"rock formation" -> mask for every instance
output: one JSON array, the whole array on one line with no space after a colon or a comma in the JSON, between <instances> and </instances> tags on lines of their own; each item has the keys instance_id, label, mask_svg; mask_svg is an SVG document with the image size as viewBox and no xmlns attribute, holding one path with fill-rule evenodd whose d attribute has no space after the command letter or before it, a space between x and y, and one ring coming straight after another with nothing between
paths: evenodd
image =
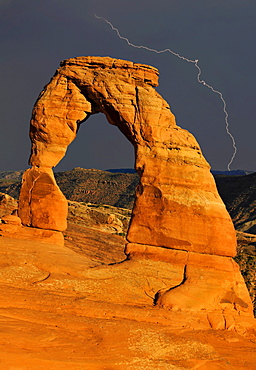
<instances>
[{"instance_id":1,"label":"rock formation","mask_svg":"<svg viewBox=\"0 0 256 370\"><path fill-rule=\"evenodd\" d=\"M16 200L7 194L3 193L0 192L0 217L10 214L15 210L18 209L18 204Z\"/></svg>"},{"instance_id":2,"label":"rock formation","mask_svg":"<svg viewBox=\"0 0 256 370\"><path fill-rule=\"evenodd\" d=\"M66 226L67 207L66 202L53 177L52 170L65 155L67 147L75 138L81 123L93 114L101 112L105 114L110 124L116 125L132 144L135 151L135 167L140 176L127 239L126 253L130 259L151 259L181 266L183 271L179 284L172 285L155 293L155 303L162 307L175 310L218 310L226 313L224 326L228 328L232 326L232 314L252 315L252 307L248 293L237 266L232 258L236 253L236 236L232 222L218 193L208 164L204 158L197 142L190 133L176 125L174 117L167 102L154 89L158 83L158 69L149 66L107 57L79 57L63 61L53 77L40 95L33 109L30 130L30 136L32 144L30 160L31 168L24 173L19 205L19 212L23 225L62 232ZM215 319L208 319L213 327L218 325Z\"/></svg>"}]
</instances>

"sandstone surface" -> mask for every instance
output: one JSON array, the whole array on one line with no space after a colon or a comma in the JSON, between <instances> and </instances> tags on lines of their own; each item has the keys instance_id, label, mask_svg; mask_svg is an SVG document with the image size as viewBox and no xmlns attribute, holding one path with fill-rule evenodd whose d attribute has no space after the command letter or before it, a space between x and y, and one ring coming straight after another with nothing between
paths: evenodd
<instances>
[{"instance_id":1,"label":"sandstone surface","mask_svg":"<svg viewBox=\"0 0 256 370\"><path fill-rule=\"evenodd\" d=\"M33 110L30 129L30 136L32 144L30 162L32 168L24 173L19 203L19 215L24 225L46 230L63 231L66 227L67 203L53 177L52 169L64 156L68 146L75 138L81 123L93 114L101 112L105 114L110 124L116 125L133 145L135 152L135 167L140 177L127 236L128 243L125 250L129 260L123 264L107 269L105 273L112 279L112 271L119 271L117 275L123 274L123 268L128 270L141 263L145 267L153 261L159 264L157 271L161 271L161 264L169 263L173 270L173 276L170 270L169 281L165 286L159 285L158 278L152 286L152 295L155 304L169 310L203 313L207 316L210 311L214 311L217 319L207 319L211 327L230 329L237 326L239 321L253 319L252 304L236 263L231 259L236 253L236 235L231 219L218 193L209 165L204 158L197 142L189 132L177 126L168 104L154 89L158 82L158 71L153 67L106 57L79 57L64 61L38 99ZM124 284L120 290L114 293L116 299L126 303L134 296L131 292L133 281L129 276L130 288L126 287L125 279L119 284ZM104 285L98 284L99 292L104 295ZM128 293L121 297L124 291Z\"/></svg>"},{"instance_id":2,"label":"sandstone surface","mask_svg":"<svg viewBox=\"0 0 256 370\"><path fill-rule=\"evenodd\" d=\"M124 261L126 257L123 252L125 239L117 235L90 228L73 217L65 234L66 247L32 240L25 240L0 237L0 362L0 370L32 370L39 369L60 370L64 369L73 370L171 370L197 369L202 370L244 370L253 369L256 361L255 336L250 330L250 317L242 315L242 321L235 317L235 324L227 314L223 322L223 316L208 309L207 316L203 313L174 311L165 310L154 305L154 291L168 287L171 279L175 285L179 282L183 272L177 263L143 260ZM224 325L228 326L229 330L223 330Z\"/></svg>"},{"instance_id":3,"label":"sandstone surface","mask_svg":"<svg viewBox=\"0 0 256 370\"><path fill-rule=\"evenodd\" d=\"M2 223L7 224L16 225L21 226L21 220L18 216L14 215L6 215L1 218Z\"/></svg>"},{"instance_id":4,"label":"sandstone surface","mask_svg":"<svg viewBox=\"0 0 256 370\"><path fill-rule=\"evenodd\" d=\"M253 369L256 360L255 353L255 345L256 341L250 316L234 317L228 311L222 315L208 308L206 316L203 311L186 313L179 311L167 311L154 305L154 292L164 290L171 284L179 284L184 272L177 258L164 262L142 259L123 262L126 258L124 251L125 239L113 233L113 229L106 224L109 214L114 214L124 222L123 217L127 217L126 211L100 206L69 202L69 224L65 236L65 247L47 243L45 238L40 241L31 235L27 240L17 238L0 237L0 251L1 257L0 272L1 300L0 319L0 367L4 370L20 369L29 370L39 369L100 370L107 369L134 370L197 369L205 370L228 369ZM210 289L208 280L206 293L199 285L196 295L200 304L209 294ZM223 272L223 282L231 271ZM199 277L193 282L198 285ZM31 231L35 228L25 228Z\"/></svg>"}]
</instances>

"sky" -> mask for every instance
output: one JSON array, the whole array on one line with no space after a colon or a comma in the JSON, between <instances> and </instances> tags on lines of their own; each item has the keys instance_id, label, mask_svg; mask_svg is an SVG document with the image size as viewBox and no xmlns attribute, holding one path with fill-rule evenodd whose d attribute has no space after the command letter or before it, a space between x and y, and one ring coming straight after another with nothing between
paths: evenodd
<instances>
[{"instance_id":1,"label":"sky","mask_svg":"<svg viewBox=\"0 0 256 370\"><path fill-rule=\"evenodd\" d=\"M180 59L169 53L157 54L146 50L131 47L123 40L119 39L107 23L96 18L95 14L108 20L133 44L160 50L168 48L191 60L198 59L202 73L201 78L215 89L221 92L227 105L229 129L236 141L237 153L229 169L238 169L256 171L256 129L255 118L256 96L256 76L255 69L256 49L255 45L256 31L256 0L250 0L49 0L0 0L0 153L0 171L20 170L28 168L28 159L30 152L29 123L33 106L40 92L49 81L62 60L78 56L107 56L152 65L159 69L160 77L158 91L170 105L179 126L188 130L196 137L207 160L214 170L226 170L233 153L232 141L225 129L225 116L220 96L197 82L197 70L193 64ZM82 125L76 138L69 148L65 157L54 170L59 171L69 170L76 167L106 169L113 168L132 168L134 164L133 147L118 129L108 123L104 115L98 114L93 116Z\"/></svg>"}]
</instances>

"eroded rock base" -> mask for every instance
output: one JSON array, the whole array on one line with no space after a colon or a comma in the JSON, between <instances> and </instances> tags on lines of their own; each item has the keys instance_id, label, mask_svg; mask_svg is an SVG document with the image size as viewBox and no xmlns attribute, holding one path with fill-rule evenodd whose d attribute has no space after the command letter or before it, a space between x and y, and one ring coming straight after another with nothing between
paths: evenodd
<instances>
[{"instance_id":1,"label":"eroded rock base","mask_svg":"<svg viewBox=\"0 0 256 370\"><path fill-rule=\"evenodd\" d=\"M221 317L221 321L217 325L215 320L211 320L211 325L215 327L219 325L223 328L232 328L235 324L233 316L247 315L253 317L253 307L242 276L240 272L239 267L232 258L219 256L182 251L137 244L128 243L125 250L131 260L146 260L160 261L168 263L173 267L177 266L180 270L179 282L176 284L170 280L169 285L165 288L161 289L156 293L154 301L157 306L173 311L208 312L214 311Z\"/></svg>"},{"instance_id":2,"label":"eroded rock base","mask_svg":"<svg viewBox=\"0 0 256 370\"><path fill-rule=\"evenodd\" d=\"M68 205L65 196L63 195L56 182L52 169L47 167L39 167L34 166L23 173L22 186L19 199L19 206L18 213L23 225L43 229L49 230L64 231L67 227L67 223Z\"/></svg>"},{"instance_id":3,"label":"eroded rock base","mask_svg":"<svg viewBox=\"0 0 256 370\"><path fill-rule=\"evenodd\" d=\"M30 240L31 242L36 241L43 243L55 244L60 246L64 246L64 237L62 233L57 231L52 230L40 229L30 227L26 227L21 225L7 224L2 223L0 226L0 236L16 239L26 240Z\"/></svg>"},{"instance_id":4,"label":"eroded rock base","mask_svg":"<svg viewBox=\"0 0 256 370\"><path fill-rule=\"evenodd\" d=\"M27 240L0 237L1 253L1 260L5 262L0 271L0 280L17 289L26 289L28 295L40 291L42 296L59 294L65 297L62 304L62 308L66 313L73 312L77 315L101 318L112 318L134 320L142 322L159 323L178 328L185 328L202 330L213 329L222 329L233 330L242 334L253 331L256 327L248 294L235 263L230 259L223 267L224 258L215 261L215 267L208 268L205 256L189 255L185 263L177 263L177 258L172 261L154 261L150 259L136 257L112 264L103 264L86 255L80 255L66 247L48 242L32 239L30 234ZM238 282L235 286L234 279ZM210 257L208 262L212 262Z\"/></svg>"}]
</instances>

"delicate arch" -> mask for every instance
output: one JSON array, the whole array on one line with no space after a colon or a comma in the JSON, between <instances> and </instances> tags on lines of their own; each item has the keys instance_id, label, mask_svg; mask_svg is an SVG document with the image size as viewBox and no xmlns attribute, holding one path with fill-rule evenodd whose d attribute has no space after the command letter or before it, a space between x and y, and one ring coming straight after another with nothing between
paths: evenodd
<instances>
[{"instance_id":1,"label":"delicate arch","mask_svg":"<svg viewBox=\"0 0 256 370\"><path fill-rule=\"evenodd\" d=\"M210 167L204 158L194 136L177 126L168 104L154 89L158 82L158 69L149 66L106 57L79 57L63 61L51 80L40 95L34 107L30 126L31 150L30 163L32 167L25 173L21 190L19 212L23 224L35 227L63 231L66 226L67 204L54 179L51 168L57 165L65 154L68 146L75 138L80 124L92 114L100 112L105 114L110 124L116 125L135 148L135 167L140 176L140 183L137 189L130 227L128 231L126 253L131 255L157 253L155 247L176 249L194 252L231 256L235 254L236 246L235 232L230 218L217 192L214 180L210 172Z\"/></svg>"}]
</instances>

